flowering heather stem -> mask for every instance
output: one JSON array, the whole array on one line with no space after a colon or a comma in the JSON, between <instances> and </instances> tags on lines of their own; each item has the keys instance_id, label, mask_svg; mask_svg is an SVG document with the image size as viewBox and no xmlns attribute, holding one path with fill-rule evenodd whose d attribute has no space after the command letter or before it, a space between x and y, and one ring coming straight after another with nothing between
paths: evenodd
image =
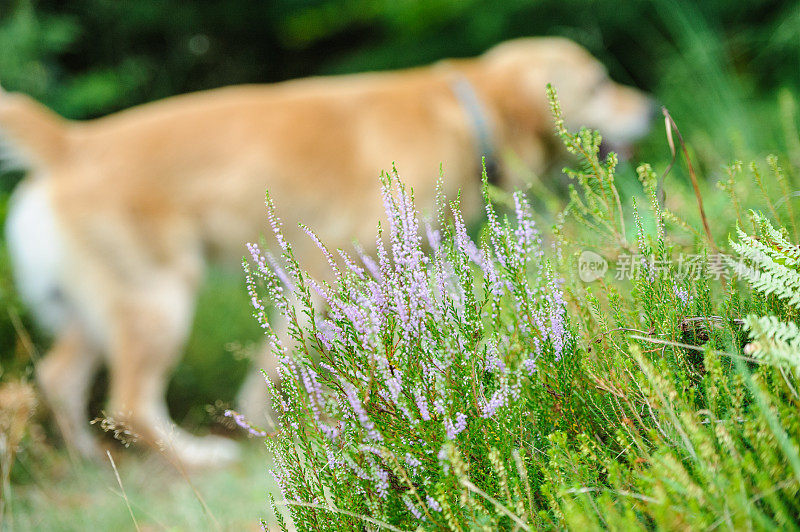
<instances>
[{"instance_id":1,"label":"flowering heather stem","mask_svg":"<svg viewBox=\"0 0 800 532\"><path fill-rule=\"evenodd\" d=\"M325 489L339 494L343 483L363 501L358 508L380 518L389 512L394 499L412 519L432 525L450 515L457 501L445 503L435 486L462 469L456 464L448 465L451 453L442 454L444 447L499 433L525 409L523 388L532 388L543 359L557 365L572 339L560 286L546 262L528 203L521 194L515 194L515 225L501 226L493 207L486 205L490 231L489 244L479 246L470 238L457 200L449 205L453 220L444 227L444 197L437 197L437 226L425 226L431 253L424 253L414 196L393 173L382 176L381 194L386 213L389 249L385 246L380 223L376 240L377 261L355 246L364 268L354 263L347 250L337 250L346 268L342 269L319 237L305 225L300 228L312 239L328 261L334 283L312 280L294 260L290 246L280 235L280 224L268 195L268 219L278 239L292 279L281 273L277 261L265 255L256 245L248 246L254 266L244 265L256 316L281 353L283 386L275 403L283 406L277 420L283 434L298 438L297 445L278 438L270 447L283 458L276 460L275 472L287 496L309 501L326 500ZM287 315L294 346L277 337L269 323L266 305L257 292L255 277L264 284L267 296ZM309 315L321 315L311 307L310 290L318 293L328 309L324 317L312 319L310 333L302 330L290 300L301 301ZM295 481L300 466L294 447L303 449L304 459L313 463L322 492ZM409 494L398 493L392 482L394 473L408 479ZM233 412L226 414L252 434L258 433ZM522 312L508 313L503 301L515 302ZM310 353L305 338L312 338L320 353ZM403 456L406 468L391 457ZM437 456L446 456L441 468Z\"/></svg>"}]
</instances>

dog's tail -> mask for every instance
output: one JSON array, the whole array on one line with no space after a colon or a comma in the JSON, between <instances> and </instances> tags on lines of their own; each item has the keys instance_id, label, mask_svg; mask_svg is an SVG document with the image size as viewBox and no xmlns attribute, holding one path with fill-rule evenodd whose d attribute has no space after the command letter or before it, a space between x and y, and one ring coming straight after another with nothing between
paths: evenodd
<instances>
[{"instance_id":1,"label":"dog's tail","mask_svg":"<svg viewBox=\"0 0 800 532\"><path fill-rule=\"evenodd\" d=\"M26 95L4 91L0 86L0 159L17 166L33 169L53 164L62 157L67 147L67 121Z\"/></svg>"}]
</instances>

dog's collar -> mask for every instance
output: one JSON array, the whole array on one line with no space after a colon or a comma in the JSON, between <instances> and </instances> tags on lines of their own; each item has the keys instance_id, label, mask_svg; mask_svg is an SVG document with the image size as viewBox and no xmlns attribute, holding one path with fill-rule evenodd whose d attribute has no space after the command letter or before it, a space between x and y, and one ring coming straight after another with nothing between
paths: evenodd
<instances>
[{"instance_id":1,"label":"dog's collar","mask_svg":"<svg viewBox=\"0 0 800 532\"><path fill-rule=\"evenodd\" d=\"M476 92L472 84L463 76L459 75L451 81L451 88L458 101L468 116L471 123L477 145L479 159L485 158L486 171L489 182L495 184L498 177L498 165L496 149L492 137L490 119L485 107Z\"/></svg>"}]
</instances>

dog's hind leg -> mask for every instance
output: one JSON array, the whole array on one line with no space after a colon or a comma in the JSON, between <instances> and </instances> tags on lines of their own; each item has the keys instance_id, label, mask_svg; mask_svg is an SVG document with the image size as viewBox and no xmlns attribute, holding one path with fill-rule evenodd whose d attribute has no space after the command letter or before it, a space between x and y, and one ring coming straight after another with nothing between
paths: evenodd
<instances>
[{"instance_id":1,"label":"dog's hind leg","mask_svg":"<svg viewBox=\"0 0 800 532\"><path fill-rule=\"evenodd\" d=\"M243 383L237 396L237 407L244 416L248 422L260 427L272 429L275 423L271 416L271 401L262 370L264 370L274 384L279 385L278 362L270 347L264 345ZM288 334L280 335L289 341Z\"/></svg>"},{"instance_id":2,"label":"dog's hind leg","mask_svg":"<svg viewBox=\"0 0 800 532\"><path fill-rule=\"evenodd\" d=\"M272 403L264 377L262 369L276 386L280 386L279 360L273 351L271 345L265 345L243 383L237 396L237 406L248 421L257 426L264 426L271 430L276 424L271 416L274 412L272 408ZM271 308L272 312L270 322L283 346L288 350L294 349L296 341L289 333L289 325L285 316L275 316L276 310ZM299 302L293 298L291 303L296 308L298 324L302 330L309 330L310 320L306 312L302 311ZM323 300L318 294L312 293L312 306L317 311L323 308Z\"/></svg>"},{"instance_id":3,"label":"dog's hind leg","mask_svg":"<svg viewBox=\"0 0 800 532\"><path fill-rule=\"evenodd\" d=\"M70 325L59 335L54 345L37 365L36 370L37 381L52 411L66 443L85 457L98 457L96 442L89 429L87 418L87 407L89 391L100 362L100 353L87 340L82 330L76 325Z\"/></svg>"},{"instance_id":4,"label":"dog's hind leg","mask_svg":"<svg viewBox=\"0 0 800 532\"><path fill-rule=\"evenodd\" d=\"M195 286L185 278L173 271L158 270L146 275L146 283L126 289L112 306L110 320L111 333L109 349L110 387L109 413L127 424L131 431L147 443L162 449L169 455L190 466L222 465L234 459L237 453L236 444L231 440L216 436L196 437L177 427L170 418L165 400L165 393L171 371L180 356L184 342L189 333L193 311Z\"/></svg>"}]
</instances>

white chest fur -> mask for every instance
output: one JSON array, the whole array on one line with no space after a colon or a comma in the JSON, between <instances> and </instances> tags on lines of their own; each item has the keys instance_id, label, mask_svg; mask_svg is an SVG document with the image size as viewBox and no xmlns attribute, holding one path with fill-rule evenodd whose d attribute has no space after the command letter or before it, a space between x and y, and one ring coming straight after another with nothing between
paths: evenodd
<instances>
[{"instance_id":1,"label":"white chest fur","mask_svg":"<svg viewBox=\"0 0 800 532\"><path fill-rule=\"evenodd\" d=\"M15 281L20 295L28 308L35 312L37 321L52 333L63 327L67 316L67 304L62 291L62 282L64 254L64 243L48 191L47 182L42 178L23 182L15 191L11 197L5 230L14 272Z\"/></svg>"}]
</instances>

